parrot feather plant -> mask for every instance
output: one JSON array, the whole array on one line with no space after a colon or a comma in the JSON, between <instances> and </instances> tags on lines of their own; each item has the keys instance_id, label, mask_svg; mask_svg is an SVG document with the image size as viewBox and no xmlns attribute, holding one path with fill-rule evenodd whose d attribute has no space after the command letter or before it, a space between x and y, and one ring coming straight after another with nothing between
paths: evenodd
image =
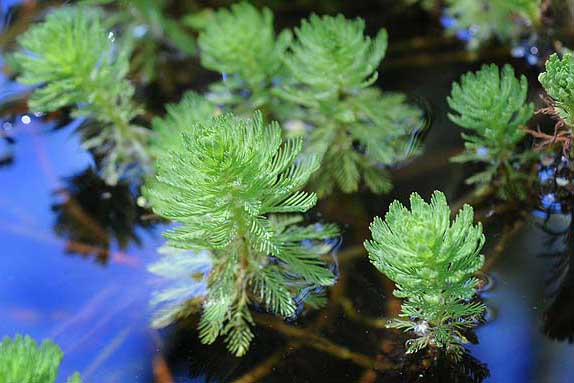
<instances>
[{"instance_id":1,"label":"parrot feather plant","mask_svg":"<svg viewBox=\"0 0 574 383\"><path fill-rule=\"evenodd\" d=\"M394 164L406 157L413 148L413 134L423 126L421 110L406 103L405 95L394 93L383 93L373 85L378 77L377 69L386 52L387 44L387 32L382 28L373 39L364 35L365 22L361 19L349 20L342 16L321 16L313 15L307 20L303 20L300 27L295 29L295 36L284 59L288 72L289 81L274 90L277 95L299 109L298 117L312 127L307 141L306 152L318 155L321 159L321 167L312 180L312 185L319 195L326 195L337 189L349 193L357 191L362 180L375 193L387 192L391 186L386 166Z\"/></svg>"},{"instance_id":2,"label":"parrot feather plant","mask_svg":"<svg viewBox=\"0 0 574 383\"><path fill-rule=\"evenodd\" d=\"M334 284L335 276L321 257L331 250L322 241L339 236L337 227L329 224L301 226L302 217L297 214L306 212L316 204L316 195L301 190L320 163L315 155L297 159L303 143L301 139L282 140L282 131L278 123L264 124L261 112L252 117L245 119L226 114L189 124L180 134L180 140L172 143L157 157L155 178L145 184L144 193L156 214L175 222L177 226L166 231L163 263L150 266L152 272L177 280L173 287L156 295L152 304L162 306L157 323L163 325L181 316L174 302L194 297L201 310L199 332L202 343L211 344L220 336L224 337L229 351L238 356L246 354L253 337L251 306L263 307L275 314L285 317L295 316L301 291ZM169 263L183 265L176 270L170 271ZM193 121L191 117L181 117L181 121ZM187 311L188 307L180 305L181 310ZM182 113L195 113L192 109ZM163 123L172 124L168 118Z\"/></svg>"},{"instance_id":3,"label":"parrot feather plant","mask_svg":"<svg viewBox=\"0 0 574 383\"><path fill-rule=\"evenodd\" d=\"M224 80L211 85L208 98L228 111L243 115L250 115L256 108L267 114L277 107L277 101L270 92L274 81L278 81L283 69L282 58L292 36L290 31L286 30L276 35L274 29L272 12L266 8L260 10L245 1L214 12L210 20L200 31L198 41L202 65L208 69L219 72Z\"/></svg>"},{"instance_id":4,"label":"parrot feather plant","mask_svg":"<svg viewBox=\"0 0 574 383\"><path fill-rule=\"evenodd\" d=\"M84 148L92 151L100 165L102 176L110 185L116 184L121 178L129 175L135 170L145 173L149 163L149 156L146 149L150 131L132 122L142 111L133 101L134 88L126 78L129 67L129 49L124 49L114 42L114 35L105 29L100 13L95 8L84 8L62 7L50 12L44 21L32 27L18 39L21 50L13 55L20 74L18 81L24 84L36 86L28 101L31 112L50 112L71 106L72 116L85 119L80 128Z\"/></svg>"},{"instance_id":5,"label":"parrot feather plant","mask_svg":"<svg viewBox=\"0 0 574 383\"><path fill-rule=\"evenodd\" d=\"M392 320L387 326L404 330L415 336L407 341L407 353L414 353L426 347L438 348L457 358L463 353L463 343L467 342L464 331L475 327L485 311L484 304L474 299L479 281L473 275L483 266L484 258L480 253L485 240L480 223L473 225L473 208L466 204L458 213L455 220L451 222L451 211L443 193L435 191L428 204L416 192L410 195L410 210L397 201L392 202L384 219L376 217L371 225L372 239L365 242L365 247L374 266L396 284L394 295L403 299L400 319Z\"/></svg>"},{"instance_id":6,"label":"parrot feather plant","mask_svg":"<svg viewBox=\"0 0 574 383\"><path fill-rule=\"evenodd\" d=\"M454 112L448 115L451 121L466 130L462 135L465 142L465 152L453 158L453 161L465 163L469 162L483 164L485 169L469 177L465 182L477 186L479 194L491 187L495 189L498 196L504 200L515 199L525 199L533 178L529 168L533 159L537 154L532 150L520 148L527 134L525 126L535 112L533 104L527 102L528 83L525 76L516 77L513 69L509 64L500 69L495 64L485 65L478 71L464 74L458 82L453 83L451 94L447 100L450 107Z\"/></svg>"},{"instance_id":7,"label":"parrot feather plant","mask_svg":"<svg viewBox=\"0 0 574 383\"><path fill-rule=\"evenodd\" d=\"M49 340L44 340L39 346L33 339L28 336L16 335L13 339L5 336L0 345L0 382L9 383L54 383L57 377L60 364L63 357L63 353L57 345ZM66 383L82 383L79 373L76 373L68 379Z\"/></svg>"}]
</instances>

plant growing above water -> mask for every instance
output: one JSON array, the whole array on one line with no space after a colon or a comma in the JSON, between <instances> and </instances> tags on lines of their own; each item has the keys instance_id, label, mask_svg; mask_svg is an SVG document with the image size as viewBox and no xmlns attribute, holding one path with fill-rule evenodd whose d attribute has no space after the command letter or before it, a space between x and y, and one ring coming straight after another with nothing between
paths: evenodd
<instances>
[{"instance_id":1,"label":"plant growing above water","mask_svg":"<svg viewBox=\"0 0 574 383\"><path fill-rule=\"evenodd\" d=\"M526 168L533 155L533 151L521 151L519 145L527 133L523 128L533 114L534 106L526 102L528 83L524 75L517 79L511 66L505 65L501 70L493 64L484 66L478 71L464 74L459 83L453 83L451 94L447 99L449 106L455 111L448 116L454 123L466 129L468 133L462 133L465 143L465 152L452 159L458 162L477 162L485 164L485 169L467 179L467 183L476 185L480 188L485 188L494 182L498 194L502 199L517 198L525 198L527 190L526 186L531 180L531 176Z\"/></svg>"},{"instance_id":2,"label":"plant growing above water","mask_svg":"<svg viewBox=\"0 0 574 383\"><path fill-rule=\"evenodd\" d=\"M129 50L118 48L104 27L99 12L90 8L60 8L48 14L44 22L33 26L18 39L22 49L13 56L21 73L19 79L21 83L38 86L30 96L29 105L32 112L50 112L65 107L71 107L73 116L87 119L80 129L84 139L83 146L93 152L100 163L103 178L112 185L134 168L145 170L148 164L147 143L150 131L131 122L142 112L132 101L134 87L125 79L129 66L128 58Z\"/></svg>"},{"instance_id":3,"label":"plant growing above water","mask_svg":"<svg viewBox=\"0 0 574 383\"><path fill-rule=\"evenodd\" d=\"M470 300L474 297L478 281L473 275L482 267L485 258L479 253L485 241L481 225L473 225L473 209L468 204L463 207L454 221L450 220L451 212L443 193L434 191L429 205L416 193L410 194L410 211L396 200L391 204L384 220L376 217L370 227L374 239L364 242L371 261L376 268L396 283L395 296L404 299L400 316L407 319L393 320L388 327L404 329L417 337L407 341L407 353L414 353L426 347L437 347L456 357L460 356L463 351L462 343L466 342L463 331L476 326L486 307L481 303Z\"/></svg>"},{"instance_id":4,"label":"plant growing above water","mask_svg":"<svg viewBox=\"0 0 574 383\"><path fill-rule=\"evenodd\" d=\"M322 161L321 168L313 179L313 185L319 195L330 194L336 187L347 193L357 191L361 180L375 193L387 192L391 186L388 175L384 167L402 160L411 148L413 133L422 127L421 111L407 104L402 94L383 94L378 88L372 87L378 76L376 70L385 54L387 43L386 30L380 30L374 39L364 36L364 20L348 20L341 15L334 17L313 15L294 31L297 38L291 45L285 60L291 80L275 91L280 97L296 106L299 110L290 118L298 118L312 126L308 139L307 152L319 155Z\"/></svg>"},{"instance_id":5,"label":"plant growing above water","mask_svg":"<svg viewBox=\"0 0 574 383\"><path fill-rule=\"evenodd\" d=\"M235 113L250 114L256 109L268 109L273 108L273 102L270 90L273 81L281 74L283 67L282 58L291 38L291 33L287 30L276 36L273 25L273 13L268 9L259 10L249 3L244 2L232 5L230 9L222 9L215 12L210 21L201 31L198 41L201 52L201 61L202 65L223 75L223 80L211 86L209 96L216 104L221 104Z\"/></svg>"},{"instance_id":6,"label":"plant growing above water","mask_svg":"<svg viewBox=\"0 0 574 383\"><path fill-rule=\"evenodd\" d=\"M551 55L545 65L546 71L539 75L539 80L548 94L551 98L551 102L558 118L562 121L561 125L566 125L567 130L571 130L574 125L574 55L571 53L567 53L561 58L556 54Z\"/></svg>"},{"instance_id":7,"label":"plant growing above water","mask_svg":"<svg viewBox=\"0 0 574 383\"><path fill-rule=\"evenodd\" d=\"M17 335L12 339L6 336L0 343L0 381L7 383L54 383L57 377L58 371L63 355L61 349L54 343L48 340L44 340L40 346L32 339L28 336ZM80 374L76 373L66 381L69 383L81 383L81 379Z\"/></svg>"},{"instance_id":8,"label":"plant growing above water","mask_svg":"<svg viewBox=\"0 0 574 383\"><path fill-rule=\"evenodd\" d=\"M295 296L316 287L331 285L335 277L320 257L330 249L312 242L337 237L338 231L334 225L297 226L302 217L282 213L304 213L316 204L316 195L301 190L319 164L317 157L311 156L295 161L302 147L302 139L282 140L280 126L276 123L265 126L259 112L251 119L241 119L229 114L190 124L177 142L163 155L158 156L155 179L147 182L144 192L156 214L180 224L165 232L167 251L179 257L172 260L189 271L187 278L206 272L205 289L196 288L201 278L191 281L181 290L168 290L155 297L154 304L167 303L169 308L158 316L158 324L166 324L177 317L177 308L169 304L182 295L195 296L204 290L201 318L199 328L201 341L208 344L214 342L220 335L224 336L229 350L236 355L245 354L253 337L250 327L254 322L248 305L257 303L274 313L286 317L294 316L297 308ZM161 275L170 275L163 264L152 266L151 270ZM192 117L182 117L180 121L193 121ZM181 111L194 114L193 110Z\"/></svg>"}]
</instances>

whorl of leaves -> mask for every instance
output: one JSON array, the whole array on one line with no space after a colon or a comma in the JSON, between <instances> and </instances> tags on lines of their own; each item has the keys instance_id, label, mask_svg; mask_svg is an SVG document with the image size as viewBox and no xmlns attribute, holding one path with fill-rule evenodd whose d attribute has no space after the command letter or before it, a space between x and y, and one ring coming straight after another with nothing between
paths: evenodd
<instances>
[{"instance_id":1,"label":"whorl of leaves","mask_svg":"<svg viewBox=\"0 0 574 383\"><path fill-rule=\"evenodd\" d=\"M473 225L473 208L466 204L459 212L453 222L450 218L451 212L443 193L437 191L432 194L431 203L426 203L416 192L410 195L410 211L396 200L391 204L384 220L376 216L370 228L374 239L364 242L370 259L377 269L396 283L395 296L404 299L400 316L408 319L392 321L389 326L412 332L418 337L407 342L408 352L415 352L430 345L442 348L456 356L462 352L461 343L465 342L464 329L474 327L486 308L482 303L470 301L474 296L478 281L473 275L482 267L485 258L479 253L485 241L481 225Z\"/></svg>"},{"instance_id":2,"label":"whorl of leaves","mask_svg":"<svg viewBox=\"0 0 574 383\"><path fill-rule=\"evenodd\" d=\"M8 383L10 382L27 383L54 383L57 377L58 371L63 355L62 351L56 344L48 340L44 340L39 346L33 339L28 336L16 335L13 339L5 336L0 344L0 381ZM68 383L81 383L80 374L76 373L68 379Z\"/></svg>"},{"instance_id":3,"label":"whorl of leaves","mask_svg":"<svg viewBox=\"0 0 574 383\"><path fill-rule=\"evenodd\" d=\"M265 8L261 10L246 2L234 4L228 9L221 9L216 11L211 20L200 33L198 42L201 52L201 62L206 68L229 75L237 75L251 87L259 87L261 83L269 80L278 73L282 65L282 58L291 38L290 31L285 31L276 36L273 24L273 14L269 9Z\"/></svg>"},{"instance_id":4,"label":"whorl of leaves","mask_svg":"<svg viewBox=\"0 0 574 383\"><path fill-rule=\"evenodd\" d=\"M367 87L375 82L378 76L377 69L386 52L387 44L387 32L382 28L374 39L364 35L365 24L363 20L358 18L353 20L346 19L343 15L331 16L319 16L312 14L308 20L303 20L300 27L295 29L296 38L290 46L289 52L284 59L291 75L299 85L292 87L286 87L282 92L284 97L293 99L304 104L314 104L321 100L336 99L342 94L353 93L359 89Z\"/></svg>"},{"instance_id":5,"label":"whorl of leaves","mask_svg":"<svg viewBox=\"0 0 574 383\"><path fill-rule=\"evenodd\" d=\"M552 98L561 117L568 126L574 127L574 55L570 53L566 53L561 59L555 52L547 61L545 65L546 71L539 75L539 80L550 97Z\"/></svg>"},{"instance_id":6,"label":"whorl of leaves","mask_svg":"<svg viewBox=\"0 0 574 383\"><path fill-rule=\"evenodd\" d=\"M453 83L451 94L447 99L449 105L455 112L448 115L454 123L466 129L462 135L465 141L465 152L453 159L460 162L474 161L486 163L486 169L468 179L467 183L487 185L503 171L508 180L501 185L501 196L508 198L512 195L520 197L522 193L511 184L519 184L520 168L527 159L529 152L521 154L518 147L526 135L524 127L533 115L534 105L527 102L528 83L524 74L517 79L511 65L506 65L500 70L495 64L485 65L478 71L464 74L458 82ZM515 191L505 190L512 187Z\"/></svg>"},{"instance_id":7,"label":"whorl of leaves","mask_svg":"<svg viewBox=\"0 0 574 383\"><path fill-rule=\"evenodd\" d=\"M151 139L150 148L151 154L156 158L167 152L175 147L183 144L182 135L195 124L201 121L205 121L221 113L219 109L212 103L204 97L193 91L188 91L183 96L180 102L176 104L168 104L166 107L166 114L163 118L155 117L152 123L152 127L155 134Z\"/></svg>"},{"instance_id":8,"label":"whorl of leaves","mask_svg":"<svg viewBox=\"0 0 574 383\"><path fill-rule=\"evenodd\" d=\"M180 135L181 143L170 147L165 154L158 156L155 179L148 182L144 191L155 213L179 224L165 233L168 248L210 252L212 266L207 278L207 286L202 307L202 316L199 327L201 340L205 343L212 343L221 335L225 337L229 350L237 355L245 354L253 337L250 327L254 322L248 306L252 303L258 303L274 313L286 317L294 315L296 308L294 297L303 290L333 284L334 277L321 258L329 249L313 243L337 236L337 227L330 225L296 226L302 218L295 216L276 216L271 214L307 212L316 202L316 195L300 190L318 166L317 157L297 158L302 146L301 138L283 141L281 129L276 122L265 126L258 112L252 119L243 119L227 114L194 123ZM173 291L157 301L169 304L180 299ZM172 305L161 317L171 321L176 313ZM191 287L185 287L182 294L190 291Z\"/></svg>"},{"instance_id":9,"label":"whorl of leaves","mask_svg":"<svg viewBox=\"0 0 574 383\"><path fill-rule=\"evenodd\" d=\"M29 98L29 108L35 112L47 112L70 106L74 116L86 118L87 122L82 128L83 146L93 151L97 158L102 158L101 168L104 178L113 185L134 165L146 168L148 158L145 148L148 136L148 130L132 124L132 120L140 113L140 109L131 101L135 89L125 78L129 68L128 56L129 50L117 48L104 27L99 12L91 8L80 8L62 7L49 13L44 22L35 25L17 39L22 49L13 56L21 73L18 79L21 83L38 86Z\"/></svg>"}]
</instances>

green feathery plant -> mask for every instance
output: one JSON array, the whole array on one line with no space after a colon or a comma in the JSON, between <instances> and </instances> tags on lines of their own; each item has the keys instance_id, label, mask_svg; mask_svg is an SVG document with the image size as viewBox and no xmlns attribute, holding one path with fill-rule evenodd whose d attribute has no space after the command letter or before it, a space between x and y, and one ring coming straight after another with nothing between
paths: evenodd
<instances>
[{"instance_id":1,"label":"green feathery plant","mask_svg":"<svg viewBox=\"0 0 574 383\"><path fill-rule=\"evenodd\" d=\"M265 127L261 114L257 112L252 119L241 119L229 114L190 124L173 146L157 159L155 179L145 184L144 193L157 215L174 221L180 225L165 232L168 248L188 251L188 257L198 257L198 263L190 259L185 265L188 278L197 273L199 263L209 268L199 327L201 341L210 345L220 336L224 336L229 350L236 355L245 354L253 337L250 327L254 322L248 305L257 304L280 316L289 317L296 313L296 301L294 297L311 288L332 285L335 277L320 257L330 250L313 242L335 237L339 233L334 225L297 226L302 217L281 213L304 213L317 203L315 194L300 191L320 164L315 156L297 159L302 146L302 139L282 140L281 128L275 122ZM154 304L168 303L168 307L156 317L160 325L175 319L177 310L169 302L177 301L180 296L171 289L154 298ZM187 287L181 289L181 294L194 295L193 281L188 281ZM159 266L151 270L161 275L167 273ZM180 121L193 121L192 117L182 117ZM197 255L203 251L209 252L209 257Z\"/></svg>"},{"instance_id":2,"label":"green feathery plant","mask_svg":"<svg viewBox=\"0 0 574 383\"><path fill-rule=\"evenodd\" d=\"M400 317L407 318L390 321L388 327L403 329L417 337L407 341L407 353L413 353L430 346L440 348L456 358L464 352L462 344L467 342L463 331L475 327L485 310L484 304L472 300L479 281L472 275L483 266L484 257L479 253L485 241L481 224L473 225L473 208L467 204L459 211L455 220L451 222L451 212L443 193L434 191L429 205L416 192L410 195L410 211L396 200L391 204L384 220L376 217L370 227L373 239L364 242L373 265L396 284L394 295L403 299Z\"/></svg>"},{"instance_id":3,"label":"green feathery plant","mask_svg":"<svg viewBox=\"0 0 574 383\"><path fill-rule=\"evenodd\" d=\"M467 40L468 47L472 49L477 48L483 43L495 37L504 42L512 41L518 39L526 27L531 27L539 24L541 16L541 0L446 0L446 15L454 19L447 31L457 34Z\"/></svg>"},{"instance_id":4,"label":"green feathery plant","mask_svg":"<svg viewBox=\"0 0 574 383\"><path fill-rule=\"evenodd\" d=\"M152 122L152 127L155 134L152 138L150 144L150 153L155 158L167 153L177 147L183 146L182 133L198 122L206 121L215 116L221 114L220 109L214 104L204 97L197 93L192 91L187 91L178 104L168 104L166 107L167 114L162 118L155 117Z\"/></svg>"},{"instance_id":5,"label":"green feathery plant","mask_svg":"<svg viewBox=\"0 0 574 383\"><path fill-rule=\"evenodd\" d=\"M285 30L276 36L274 29L272 12L266 8L259 10L248 2L233 4L229 9L220 9L213 14L209 23L201 30L198 40L202 65L223 75L223 80L211 86L209 96L214 102L236 113L245 114L250 114L256 109L263 109L268 113L275 102L270 93L271 84L280 75L283 68L282 58L291 38L291 31Z\"/></svg>"},{"instance_id":6,"label":"green feathery plant","mask_svg":"<svg viewBox=\"0 0 574 383\"><path fill-rule=\"evenodd\" d=\"M297 106L300 110L295 115L313 127L308 139L307 152L321 156L323 166L314 177L313 184L319 195L329 194L336 186L346 193L357 191L361 178L374 193L387 192L391 185L384 166L393 164L404 158L411 149L413 132L422 127L422 114L420 110L407 104L403 95L382 93L379 89L372 86L377 79L377 68L385 53L387 45L387 35L385 30L380 30L374 39L364 36L364 23L363 19L349 20L340 15L334 17L313 15L295 30L296 39L291 45L285 60L291 80L275 92L283 99Z\"/></svg>"},{"instance_id":7,"label":"green feathery plant","mask_svg":"<svg viewBox=\"0 0 574 383\"><path fill-rule=\"evenodd\" d=\"M197 45L195 39L184 28L179 21L166 15L165 8L167 4L165 0L84 0L79 3L85 5L96 5L105 6L106 16L105 22L106 26L121 30L121 35L125 41L122 43L131 45L132 55L130 62L130 72L140 74L143 82L153 81L161 70L158 59L162 45L175 48L179 54L191 56L197 54ZM109 5L116 5L110 9Z\"/></svg>"},{"instance_id":8,"label":"green feathery plant","mask_svg":"<svg viewBox=\"0 0 574 383\"><path fill-rule=\"evenodd\" d=\"M525 186L531 179L527 166L533 155L532 151L519 151L519 145L527 134L523 127L533 115L534 105L526 102L528 85L526 77L522 75L518 80L511 65L506 65L500 70L495 64L483 66L479 71L466 73L461 78L460 83L453 83L451 94L447 100L454 113L448 115L453 122L468 131L462 134L465 141L465 151L452 159L458 162L476 162L485 164L485 169L465 180L469 184L475 184L480 188L485 188L494 182L498 194L502 199L515 198L525 198L527 190Z\"/></svg>"},{"instance_id":9,"label":"green feathery plant","mask_svg":"<svg viewBox=\"0 0 574 383\"><path fill-rule=\"evenodd\" d=\"M112 185L134 168L145 169L148 165L147 145L149 130L131 123L142 111L131 101L135 88L125 79L129 66L129 50L118 49L108 31L103 27L100 13L90 8L69 8L63 7L48 14L45 21L32 27L18 39L22 49L13 56L20 71L19 81L24 84L38 86L30 96L29 105L32 112L50 112L65 107L71 107L73 116L87 119L81 127L81 133L84 138L83 146L93 152L100 163L103 178Z\"/></svg>"},{"instance_id":10,"label":"green feathery plant","mask_svg":"<svg viewBox=\"0 0 574 383\"><path fill-rule=\"evenodd\" d=\"M555 52L547 61L545 65L546 71L539 75L539 80L547 93L551 98L555 109L563 123L570 128L574 127L574 55L571 53L567 53L561 58Z\"/></svg>"},{"instance_id":11,"label":"green feathery plant","mask_svg":"<svg viewBox=\"0 0 574 383\"><path fill-rule=\"evenodd\" d=\"M27 336L16 335L13 339L6 337L0 343L0 382L11 383L54 383L57 377L58 371L63 355L61 349L54 343L48 340L44 340L40 346L31 338ZM68 383L82 383L80 374L76 373L67 380Z\"/></svg>"}]
</instances>

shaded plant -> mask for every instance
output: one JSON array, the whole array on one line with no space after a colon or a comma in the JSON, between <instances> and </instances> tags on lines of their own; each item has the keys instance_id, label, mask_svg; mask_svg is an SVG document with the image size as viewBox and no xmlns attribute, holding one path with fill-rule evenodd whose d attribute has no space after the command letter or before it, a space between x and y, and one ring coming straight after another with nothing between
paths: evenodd
<instances>
[{"instance_id":1,"label":"shaded plant","mask_svg":"<svg viewBox=\"0 0 574 383\"><path fill-rule=\"evenodd\" d=\"M384 220L376 216L370 227L373 239L364 242L370 259L377 269L397 284L393 295L403 299L400 317L405 318L393 320L387 326L402 329L416 337L407 341L407 353L414 353L427 347L439 348L458 359L464 352L463 344L468 341L463 332L476 326L485 310L484 303L474 300L479 280L472 275L483 266L484 257L479 253L485 241L481 224L473 225L473 209L467 204L459 211L454 222L450 220L451 212L443 193L435 191L428 204L416 193L412 193L410 199L410 211L396 200L391 204Z\"/></svg>"},{"instance_id":2,"label":"shaded plant","mask_svg":"<svg viewBox=\"0 0 574 383\"><path fill-rule=\"evenodd\" d=\"M33 339L28 336L16 335L14 338L4 337L0 345L0 381L8 383L10 382L33 383L54 383L56 379L63 354L61 350L56 344L49 340L44 340L39 346ZM68 383L82 383L80 374L76 373L67 380Z\"/></svg>"},{"instance_id":3,"label":"shaded plant","mask_svg":"<svg viewBox=\"0 0 574 383\"><path fill-rule=\"evenodd\" d=\"M318 195L330 194L336 187L346 193L357 191L361 180L375 193L382 193L390 190L391 184L385 167L403 159L413 151L413 134L423 128L422 114L419 109L406 103L405 95L394 93L384 93L372 86L378 77L377 68L384 57L387 45L387 32L382 28L374 39L364 36L364 23L362 19L349 20L342 16L321 16L313 15L307 20L303 20L300 27L295 29L296 38L290 46L285 62L291 80L275 90L276 94L296 107L291 118L298 118L311 126L306 151L321 157L322 166L311 182Z\"/></svg>"},{"instance_id":4,"label":"shaded plant","mask_svg":"<svg viewBox=\"0 0 574 383\"><path fill-rule=\"evenodd\" d=\"M100 13L93 8L73 8L63 7L49 12L44 22L33 26L18 39L21 50L13 55L20 72L18 81L25 84L38 86L31 95L28 104L32 112L48 112L71 106L73 116L86 119L80 130L83 140L83 147L92 151L99 162L103 178L111 185L135 171L146 171L149 159L146 149L149 134L149 130L133 123L134 118L142 112L132 99L134 88L126 79L129 66L129 50L116 46L108 31L104 28Z\"/></svg>"},{"instance_id":5,"label":"shaded plant","mask_svg":"<svg viewBox=\"0 0 574 383\"><path fill-rule=\"evenodd\" d=\"M282 140L280 127L276 122L265 127L261 114L257 113L252 119L241 119L228 114L192 124L181 135L181 142L174 144L166 154L158 157L155 178L147 183L144 192L156 214L180 224L165 232L167 248L188 250L190 257L198 258L203 251L208 251L211 268L207 276L199 328L201 341L210 345L220 336L224 336L229 350L236 355L245 354L253 337L251 329L253 319L249 306L257 304L278 315L289 317L296 313L295 296L308 287L332 285L335 277L320 257L331 249L313 242L338 236L338 229L332 225L298 226L303 217L290 214L307 212L316 202L316 195L300 190L318 166L317 157L310 157L295 161L302 147L302 139ZM190 260L186 265L187 275L194 274L198 263ZM159 303L177 300L173 291L164 293L169 299L155 299ZM175 315L168 312L160 315L172 319ZM158 272L162 266L152 266L152 271ZM181 294L188 294L189 289L184 289Z\"/></svg>"},{"instance_id":6,"label":"shaded plant","mask_svg":"<svg viewBox=\"0 0 574 383\"><path fill-rule=\"evenodd\" d=\"M534 180L529 168L531 160L538 155L530 150L521 150L520 146L527 134L524 126L533 115L534 105L526 102L528 86L526 77L515 78L513 67L506 65L500 70L495 64L485 65L478 71L464 74L458 82L453 83L451 94L447 99L449 105L455 112L448 115L451 121L467 131L461 135L465 141L465 151L452 159L456 162L476 162L484 165L484 170L468 178L466 182L483 189L494 186L499 197L503 199L523 199L527 197L528 187Z\"/></svg>"},{"instance_id":7,"label":"shaded plant","mask_svg":"<svg viewBox=\"0 0 574 383\"><path fill-rule=\"evenodd\" d=\"M468 48L473 49L479 48L483 44L494 38L504 43L515 42L526 32L532 31L541 23L541 0L445 0L446 5L442 23L447 29L447 33L454 35L467 42Z\"/></svg>"}]
</instances>

